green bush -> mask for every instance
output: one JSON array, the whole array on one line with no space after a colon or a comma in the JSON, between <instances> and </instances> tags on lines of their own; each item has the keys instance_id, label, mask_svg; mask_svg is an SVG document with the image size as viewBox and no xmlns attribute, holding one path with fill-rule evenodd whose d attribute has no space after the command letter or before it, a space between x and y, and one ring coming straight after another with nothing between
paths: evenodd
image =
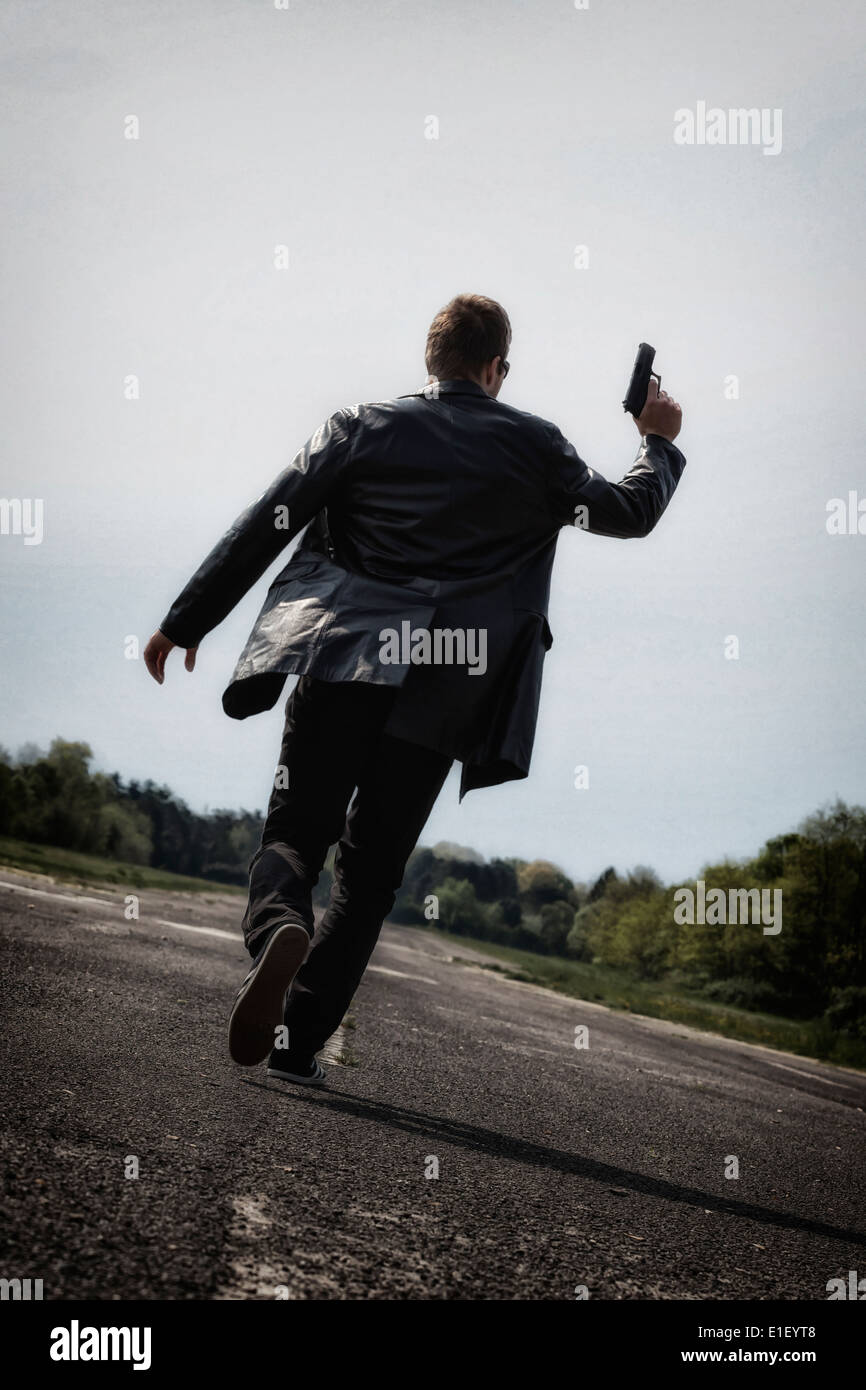
<instances>
[{"instance_id":1,"label":"green bush","mask_svg":"<svg viewBox=\"0 0 866 1390\"><path fill-rule=\"evenodd\" d=\"M834 990L831 1002L824 1014L824 1020L833 1030L846 1036L866 1041L866 988L854 986Z\"/></svg>"}]
</instances>

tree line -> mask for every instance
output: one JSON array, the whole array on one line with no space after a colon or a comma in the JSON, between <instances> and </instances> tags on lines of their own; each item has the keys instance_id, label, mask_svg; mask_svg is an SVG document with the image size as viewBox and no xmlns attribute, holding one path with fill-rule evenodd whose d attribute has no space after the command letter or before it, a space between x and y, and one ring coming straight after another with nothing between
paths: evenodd
<instances>
[{"instance_id":1,"label":"tree line","mask_svg":"<svg viewBox=\"0 0 866 1390\"><path fill-rule=\"evenodd\" d=\"M420 924L435 913L440 926L450 932L625 971L637 978L690 989L718 1002L795 1018L824 1017L831 1026L866 1042L866 809L839 802L805 819L796 831L771 838L753 858L705 866L700 872L708 901L713 890L722 890L726 899L744 889L781 894L785 916L778 934L766 934L760 922L728 921L720 925L684 922L677 907L679 884L665 886L653 870L641 866L623 874L609 866L592 884L575 883L552 862L496 859L489 863L452 845L414 851L391 920Z\"/></svg>"},{"instance_id":2,"label":"tree line","mask_svg":"<svg viewBox=\"0 0 866 1390\"><path fill-rule=\"evenodd\" d=\"M194 812L168 788L149 780L124 782L117 773L105 774L89 770L93 755L88 744L56 738L47 753L28 744L14 757L0 748L0 835L98 855L131 864L143 865L229 884L246 885L246 867L259 841L262 819L258 812L218 810L202 815Z\"/></svg>"}]
</instances>

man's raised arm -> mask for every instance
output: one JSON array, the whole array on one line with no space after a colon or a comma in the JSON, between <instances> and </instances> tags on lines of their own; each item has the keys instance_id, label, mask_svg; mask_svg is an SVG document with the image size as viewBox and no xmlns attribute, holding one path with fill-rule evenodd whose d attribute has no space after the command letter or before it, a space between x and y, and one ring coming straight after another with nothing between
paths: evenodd
<instances>
[{"instance_id":1,"label":"man's raised arm","mask_svg":"<svg viewBox=\"0 0 866 1390\"><path fill-rule=\"evenodd\" d=\"M619 483L611 483L588 466L579 456L573 446L554 425L551 437L550 484L554 511L561 525L573 525L593 533L622 538L645 537L654 527L672 497L686 463L685 457L673 441L681 428L682 414L680 406L663 391L660 396L654 379L650 386L644 411L635 422L642 439L639 453L631 469Z\"/></svg>"}]
</instances>

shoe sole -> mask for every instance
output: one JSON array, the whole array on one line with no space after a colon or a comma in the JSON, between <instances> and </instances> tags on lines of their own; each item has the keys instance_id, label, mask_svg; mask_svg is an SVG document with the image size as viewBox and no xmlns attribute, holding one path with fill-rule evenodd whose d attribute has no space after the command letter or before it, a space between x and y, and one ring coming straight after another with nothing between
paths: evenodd
<instances>
[{"instance_id":1,"label":"shoe sole","mask_svg":"<svg viewBox=\"0 0 866 1390\"><path fill-rule=\"evenodd\" d=\"M307 955L311 939L302 926L287 923L273 932L255 972L238 994L230 1016L228 1041L230 1057L241 1066L253 1066L265 1059L274 1047L276 1030L283 1022L285 995Z\"/></svg>"},{"instance_id":2,"label":"shoe sole","mask_svg":"<svg viewBox=\"0 0 866 1390\"><path fill-rule=\"evenodd\" d=\"M317 1069L312 1076L304 1076L286 1071L268 1067L267 1075L271 1077L295 1084L311 1086L318 1086L324 1084L326 1077L325 1073L317 1061L316 1065Z\"/></svg>"}]
</instances>

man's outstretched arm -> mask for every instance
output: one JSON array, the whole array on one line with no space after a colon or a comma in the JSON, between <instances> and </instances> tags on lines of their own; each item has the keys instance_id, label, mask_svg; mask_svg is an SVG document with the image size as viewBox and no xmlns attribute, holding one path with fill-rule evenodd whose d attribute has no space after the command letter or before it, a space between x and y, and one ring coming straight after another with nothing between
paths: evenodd
<instances>
[{"instance_id":1,"label":"man's outstretched arm","mask_svg":"<svg viewBox=\"0 0 866 1390\"><path fill-rule=\"evenodd\" d=\"M641 448L631 469L619 483L611 483L587 465L555 426L551 439L551 488L555 513L561 525L571 524L594 533L621 538L646 536L654 527L672 497L686 463L685 457L673 441L681 429L682 413L679 405L664 392L659 395L656 382L652 379L643 413L635 422L642 439Z\"/></svg>"},{"instance_id":2,"label":"man's outstretched arm","mask_svg":"<svg viewBox=\"0 0 866 1390\"><path fill-rule=\"evenodd\" d=\"M337 411L321 426L269 488L232 524L189 581L150 640L143 655L148 670L158 683L163 683L165 659L174 646L187 648L186 669L193 670L196 649L202 638L226 617L282 550L326 504L350 460L352 411Z\"/></svg>"}]
</instances>

